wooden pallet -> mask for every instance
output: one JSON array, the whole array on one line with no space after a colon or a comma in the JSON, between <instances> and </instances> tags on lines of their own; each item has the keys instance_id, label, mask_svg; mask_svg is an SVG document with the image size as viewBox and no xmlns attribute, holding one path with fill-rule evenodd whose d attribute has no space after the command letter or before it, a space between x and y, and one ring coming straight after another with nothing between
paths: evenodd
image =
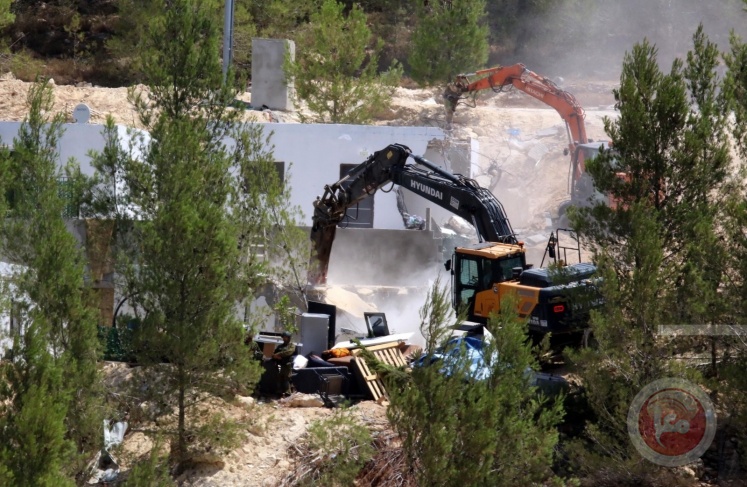
<instances>
[{"instance_id":1,"label":"wooden pallet","mask_svg":"<svg viewBox=\"0 0 747 487\"><path fill-rule=\"evenodd\" d=\"M370 352L380 361L394 367L403 367L407 365L407 363L399 348L399 342L391 342L384 344L366 347L364 348ZM352 355L359 355L362 349L356 349L352 351Z\"/></svg>"},{"instance_id":2,"label":"wooden pallet","mask_svg":"<svg viewBox=\"0 0 747 487\"><path fill-rule=\"evenodd\" d=\"M354 357L351 362L358 376L365 384L375 401L380 402L386 399L388 395L383 383L376 373L372 372L364 358L360 356L361 349L352 350ZM398 342L391 342L389 343L366 347L378 360L389 365L396 367L406 366L407 363L398 347Z\"/></svg>"}]
</instances>

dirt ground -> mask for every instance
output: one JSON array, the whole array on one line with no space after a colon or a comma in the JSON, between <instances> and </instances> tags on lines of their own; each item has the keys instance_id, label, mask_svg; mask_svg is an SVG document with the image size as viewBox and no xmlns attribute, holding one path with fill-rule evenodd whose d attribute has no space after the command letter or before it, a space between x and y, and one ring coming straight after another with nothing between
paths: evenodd
<instances>
[{"instance_id":1,"label":"dirt ground","mask_svg":"<svg viewBox=\"0 0 747 487\"><path fill-rule=\"evenodd\" d=\"M494 184L494 192L503 203L515 229L525 239L530 250L529 262L539 263L548 232L547 214L566 197L569 157L562 154L568 140L563 122L556 112L522 93L513 91L499 94L490 93L480 97L476 107L459 106L449 133L455 140L472 138L478 141L480 162L474 173L483 186ZM323 407L301 408L285 407L276 402L257 404L247 399L237 404L224 404L225 413L246 423L247 442L218 462L186 472L178 480L181 486L273 486L292 469L288 451L303 434L310 423L329 416L332 411ZM55 86L55 111L71 114L77 104L86 103L92 111L91 123L103 123L109 114L118 123L133 126L139 125L127 97L127 88L102 88L90 86ZM398 89L391 109L375 123L390 125L422 125L444 127L444 112L439 100L440 90ZM575 94L586 110L587 134L594 139L604 139L603 116L613 116L611 91L615 82L569 82L563 87ZM21 121L26 114L26 100L29 84L7 77L0 77L0 120ZM136 427L126 436L123 448L128 458L136 458L149 450L152 442ZM352 410L366 423L385 422L385 408L372 402L362 402ZM248 111L245 118L253 120L295 122L294 114ZM106 364L107 375L126 377L128 373L123 365ZM498 181L488 176L490 168L497 169ZM241 98L248 102L251 95L245 94Z\"/></svg>"}]
</instances>

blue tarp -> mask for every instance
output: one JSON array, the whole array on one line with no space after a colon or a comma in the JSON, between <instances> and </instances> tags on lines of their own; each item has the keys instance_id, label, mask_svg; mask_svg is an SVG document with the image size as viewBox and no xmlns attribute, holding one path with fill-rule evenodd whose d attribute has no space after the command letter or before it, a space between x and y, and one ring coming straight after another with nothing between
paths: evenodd
<instances>
[{"instance_id":1,"label":"blue tarp","mask_svg":"<svg viewBox=\"0 0 747 487\"><path fill-rule=\"evenodd\" d=\"M440 370L443 374L451 375L452 369L460 365L459 359L464 355L466 360L470 363L469 370L469 377L479 380L488 378L490 374L490 369L484 360L483 349L484 345L482 340L474 337L451 337L445 346L438 348L434 354L424 356L414 362L414 366L423 366L432 364L437 361L441 361L443 365Z\"/></svg>"},{"instance_id":2,"label":"blue tarp","mask_svg":"<svg viewBox=\"0 0 747 487\"><path fill-rule=\"evenodd\" d=\"M497 352L493 350L493 356L489 358L489 364L485 360L484 341L475 337L451 337L445 346L438 349L432 355L424 355L412 364L416 367L429 365L437 362L441 362L440 372L448 376L452 374L454 368L463 366L460 358L465 357L469 364L469 370L465 372L469 379L483 380L489 377L491 373L490 365L498 361ZM531 385L536 386L546 394L553 395L558 393L568 387L568 383L563 377L541 372L536 372L528 367L525 373L532 378Z\"/></svg>"}]
</instances>

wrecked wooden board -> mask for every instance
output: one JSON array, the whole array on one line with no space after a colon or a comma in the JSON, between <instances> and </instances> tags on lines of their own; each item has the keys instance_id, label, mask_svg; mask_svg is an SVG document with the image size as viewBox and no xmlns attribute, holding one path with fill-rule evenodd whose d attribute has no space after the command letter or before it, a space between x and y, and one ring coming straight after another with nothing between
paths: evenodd
<instances>
[{"instance_id":1,"label":"wrecked wooden board","mask_svg":"<svg viewBox=\"0 0 747 487\"><path fill-rule=\"evenodd\" d=\"M361 357L354 357L351 362L353 369L357 376L365 385L371 394L374 401L377 401L388 398L387 393L383 383L376 373L371 372L365 360Z\"/></svg>"},{"instance_id":2,"label":"wrecked wooden board","mask_svg":"<svg viewBox=\"0 0 747 487\"><path fill-rule=\"evenodd\" d=\"M357 349L352 352L354 356L351 362L358 378L364 382L366 387L370 392L374 401L382 401L388 398L387 392L383 383L376 373L372 372L364 358L360 356L361 349ZM394 367L405 367L407 363L399 348L399 342L391 342L367 347L365 349L370 352L381 362Z\"/></svg>"},{"instance_id":3,"label":"wrecked wooden board","mask_svg":"<svg viewBox=\"0 0 747 487\"><path fill-rule=\"evenodd\" d=\"M403 367L407 366L407 362L399 349L399 341L395 342L391 342L372 346L366 346L365 349L370 352L380 361L394 367ZM352 355L359 355L362 349L357 349L352 351Z\"/></svg>"},{"instance_id":4,"label":"wrecked wooden board","mask_svg":"<svg viewBox=\"0 0 747 487\"><path fill-rule=\"evenodd\" d=\"M407 332L405 333L396 334L373 338L366 338L360 339L361 346L370 350L373 346L380 345L390 345L394 342L405 341L409 340L414 334L414 332ZM331 348L336 349L343 348L354 349L359 348L359 345L353 341L347 341L345 342L337 343Z\"/></svg>"}]
</instances>

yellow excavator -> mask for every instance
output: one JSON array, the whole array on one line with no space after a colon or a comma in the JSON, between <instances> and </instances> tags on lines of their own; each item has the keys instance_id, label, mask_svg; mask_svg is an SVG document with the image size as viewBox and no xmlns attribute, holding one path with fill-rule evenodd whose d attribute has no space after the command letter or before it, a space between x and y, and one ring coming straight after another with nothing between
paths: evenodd
<instances>
[{"instance_id":1,"label":"yellow excavator","mask_svg":"<svg viewBox=\"0 0 747 487\"><path fill-rule=\"evenodd\" d=\"M499 312L502 298L509 294L515 296L519 316L528 320L529 331L542 334L550 332L554 334L579 331L587 326L589 309L599 303L592 278L596 270L594 265L587 263L558 266L556 270L536 268L526 263L524 245L516 237L502 205L491 192L472 179L446 171L422 157L414 154L405 145L393 144L375 153L334 184L325 186L324 194L315 201L311 233L312 251L308 277L309 285L313 287L326 284L329 261L337 227L346 217L346 211L387 184L394 183L448 210L472 223L481 242L455 249L452 258L445 264L452 277L452 304L456 310L466 309L468 321L482 325L486 324L491 314ZM553 251L558 242L552 234L547 249ZM396 259L396 248L391 253Z\"/></svg>"}]
</instances>

